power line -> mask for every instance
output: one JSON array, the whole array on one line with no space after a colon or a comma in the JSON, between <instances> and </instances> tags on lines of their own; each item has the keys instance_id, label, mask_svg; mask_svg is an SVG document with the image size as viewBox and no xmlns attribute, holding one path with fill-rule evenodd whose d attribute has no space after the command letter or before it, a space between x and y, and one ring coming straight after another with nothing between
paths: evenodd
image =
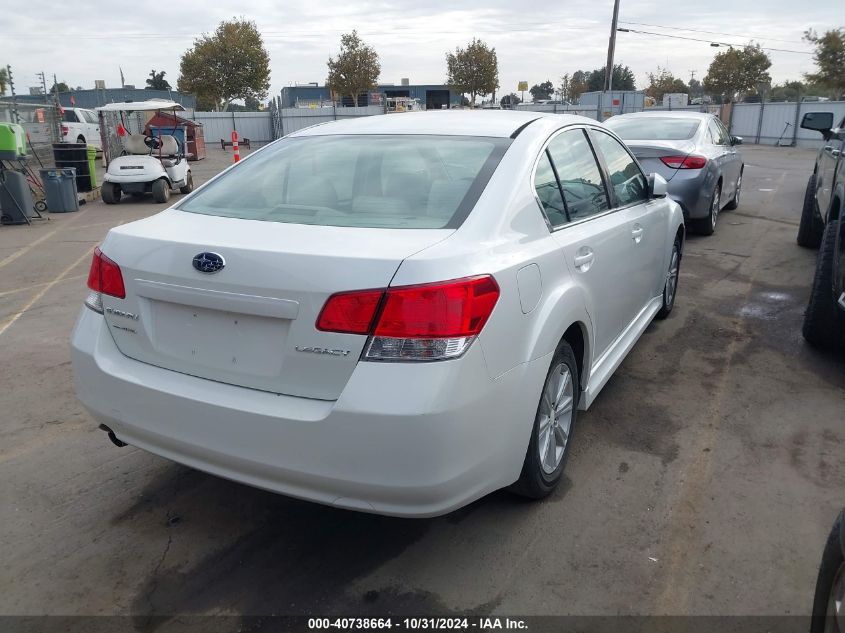
<instances>
[{"instance_id":1,"label":"power line","mask_svg":"<svg viewBox=\"0 0 845 633\"><path fill-rule=\"evenodd\" d=\"M668 38L709 43L713 46L725 46L729 47L742 48L744 44L737 44L683 36L632 29L624 28L618 28L622 32L628 32L640 34L644 34ZM760 47L761 49L771 51L810 55L812 55L813 51L800 51L768 47Z\"/></svg>"},{"instance_id":2,"label":"power line","mask_svg":"<svg viewBox=\"0 0 845 633\"><path fill-rule=\"evenodd\" d=\"M749 37L748 35L713 31L683 27L670 26L648 23L620 20L620 23L660 28L670 30L685 31L712 34L729 36L734 37ZM803 41L781 39L769 37L757 37L751 39L758 39L762 41L772 41L803 44Z\"/></svg>"}]
</instances>

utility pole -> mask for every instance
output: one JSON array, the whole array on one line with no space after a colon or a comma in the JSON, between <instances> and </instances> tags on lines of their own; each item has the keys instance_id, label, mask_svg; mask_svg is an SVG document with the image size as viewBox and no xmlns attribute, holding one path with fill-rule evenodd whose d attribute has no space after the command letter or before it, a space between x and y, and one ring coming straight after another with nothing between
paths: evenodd
<instances>
[{"instance_id":1,"label":"utility pole","mask_svg":"<svg viewBox=\"0 0 845 633\"><path fill-rule=\"evenodd\" d=\"M20 123L20 119L17 108L16 96L12 71L11 66L6 65L8 81L12 99L12 113L15 123Z\"/></svg>"},{"instance_id":2,"label":"utility pole","mask_svg":"<svg viewBox=\"0 0 845 633\"><path fill-rule=\"evenodd\" d=\"M47 91L45 74L42 70L40 73L36 74L36 77L40 78L41 82L43 97L44 95L45 104L49 104L49 96Z\"/></svg>"},{"instance_id":3,"label":"utility pole","mask_svg":"<svg viewBox=\"0 0 845 633\"><path fill-rule=\"evenodd\" d=\"M605 88L609 93L612 89L612 76L614 61L615 46L619 8L619 0L614 0L614 8L609 41L607 62L606 71Z\"/></svg>"}]
</instances>

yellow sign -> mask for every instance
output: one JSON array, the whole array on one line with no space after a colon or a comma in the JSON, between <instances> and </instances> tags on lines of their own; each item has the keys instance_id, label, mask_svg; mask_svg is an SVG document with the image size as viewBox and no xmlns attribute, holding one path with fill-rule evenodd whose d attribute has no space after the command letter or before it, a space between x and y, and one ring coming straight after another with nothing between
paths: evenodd
<instances>
[{"instance_id":1,"label":"yellow sign","mask_svg":"<svg viewBox=\"0 0 845 633\"><path fill-rule=\"evenodd\" d=\"M520 91L524 91L528 90L528 82L526 81L519 81L517 90Z\"/></svg>"}]
</instances>

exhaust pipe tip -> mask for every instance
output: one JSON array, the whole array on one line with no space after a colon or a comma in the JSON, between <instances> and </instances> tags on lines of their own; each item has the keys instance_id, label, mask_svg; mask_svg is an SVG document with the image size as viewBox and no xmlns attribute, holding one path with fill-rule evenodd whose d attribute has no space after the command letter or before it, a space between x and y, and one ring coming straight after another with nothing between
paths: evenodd
<instances>
[{"instance_id":1,"label":"exhaust pipe tip","mask_svg":"<svg viewBox=\"0 0 845 633\"><path fill-rule=\"evenodd\" d=\"M115 446L119 447L123 447L127 446L127 444L118 439L114 432L108 426L104 424L100 424L99 428L107 433L109 439Z\"/></svg>"}]
</instances>

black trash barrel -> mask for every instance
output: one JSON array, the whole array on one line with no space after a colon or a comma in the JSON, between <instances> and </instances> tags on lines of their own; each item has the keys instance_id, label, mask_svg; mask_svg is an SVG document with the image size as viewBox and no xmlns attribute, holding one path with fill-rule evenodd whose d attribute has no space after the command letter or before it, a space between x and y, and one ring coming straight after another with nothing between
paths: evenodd
<instances>
[{"instance_id":1,"label":"black trash barrel","mask_svg":"<svg viewBox=\"0 0 845 633\"><path fill-rule=\"evenodd\" d=\"M55 163L57 168L71 167L76 169L76 176L77 190L81 192L87 192L92 190L89 166L87 152L87 144L81 143L56 143L52 145Z\"/></svg>"},{"instance_id":2,"label":"black trash barrel","mask_svg":"<svg viewBox=\"0 0 845 633\"><path fill-rule=\"evenodd\" d=\"M28 222L27 218L32 217L33 201L28 181L24 175L18 172L5 170L0 173L0 223L5 224L23 224Z\"/></svg>"}]
</instances>

